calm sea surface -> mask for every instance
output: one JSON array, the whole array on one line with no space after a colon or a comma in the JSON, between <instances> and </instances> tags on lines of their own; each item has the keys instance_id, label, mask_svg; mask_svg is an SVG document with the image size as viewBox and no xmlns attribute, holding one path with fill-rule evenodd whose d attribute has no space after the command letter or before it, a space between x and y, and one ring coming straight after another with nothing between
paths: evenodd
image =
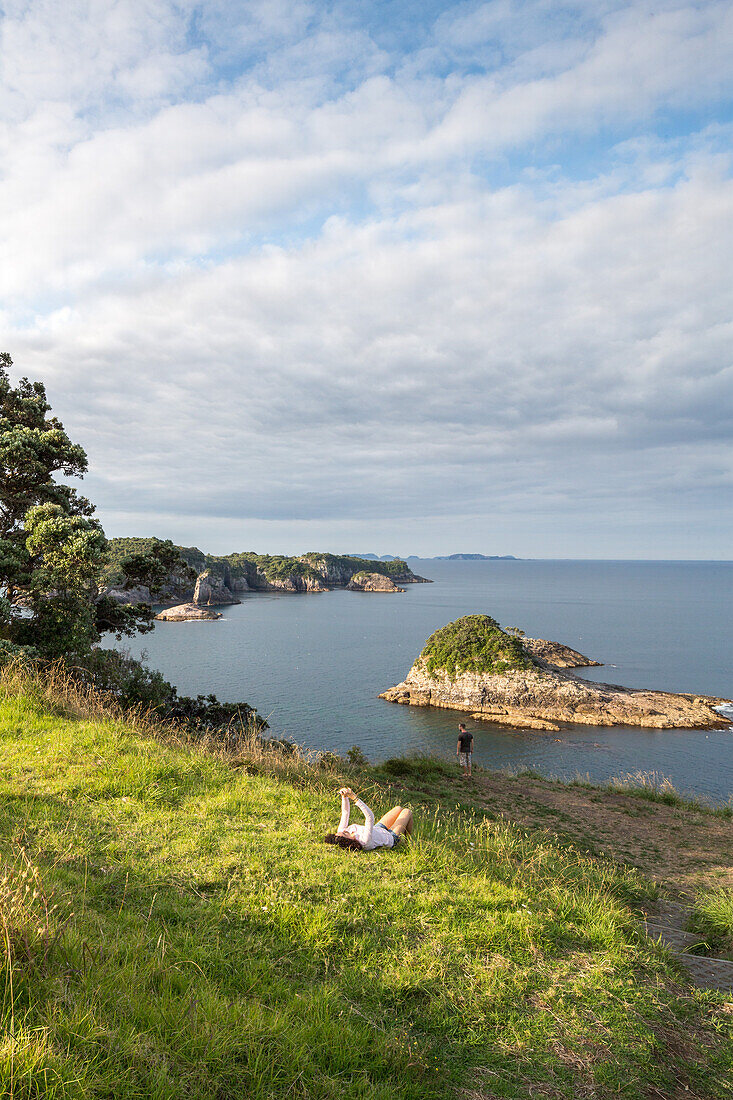
<instances>
[{"instance_id":1,"label":"calm sea surface","mask_svg":"<svg viewBox=\"0 0 733 1100\"><path fill-rule=\"evenodd\" d=\"M429 634L449 621L468 613L489 613L504 626L520 626L528 635L561 641L604 663L604 667L585 671L586 678L627 685L733 697L731 647L733 612L733 563L533 561L458 562L412 561L413 570L436 583L410 586L400 595L336 592L308 595L244 594L241 605L225 609L219 622L158 623L132 652L147 651L149 665L160 669L185 695L213 692L226 701L247 700L268 718L273 731L310 748L341 752L356 744L375 762L390 756L423 751L453 760L460 713L400 706L377 699L378 693L402 680ZM546 775L573 777L579 773L600 781L639 770L667 775L679 789L726 802L733 797L733 729L703 732L575 727L558 735L515 731L474 722L475 761L491 768L532 768Z\"/></svg>"}]
</instances>

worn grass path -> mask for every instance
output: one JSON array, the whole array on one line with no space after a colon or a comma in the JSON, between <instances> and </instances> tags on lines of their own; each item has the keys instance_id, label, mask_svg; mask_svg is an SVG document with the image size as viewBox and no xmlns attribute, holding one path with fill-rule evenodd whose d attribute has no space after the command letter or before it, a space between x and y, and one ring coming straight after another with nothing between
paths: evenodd
<instances>
[{"instance_id":1,"label":"worn grass path","mask_svg":"<svg viewBox=\"0 0 733 1100\"><path fill-rule=\"evenodd\" d=\"M414 842L397 852L345 853L322 845L322 833L334 823L340 774L256 755L227 762L198 750L160 742L118 722L66 717L36 698L9 695L0 702L0 852L5 869L0 897L5 955L0 1095L21 1098L198 1098L418 1100L443 1097L731 1098L733 1019L723 998L693 990L639 930L639 911L654 891L639 873L583 853L575 843L513 825L495 807L485 810L402 782L402 798L421 805ZM364 796L381 810L393 794L374 774Z\"/></svg>"},{"instance_id":2,"label":"worn grass path","mask_svg":"<svg viewBox=\"0 0 733 1100\"><path fill-rule=\"evenodd\" d=\"M462 801L522 825L564 837L592 852L638 868L645 876L676 896L691 898L698 890L719 887L733 887L733 819L706 812L680 800L671 799L669 803L643 797L644 791L634 792L555 782L522 775L516 776L477 772L470 785L458 781ZM457 784L446 781L434 789L439 797L448 798Z\"/></svg>"}]
</instances>

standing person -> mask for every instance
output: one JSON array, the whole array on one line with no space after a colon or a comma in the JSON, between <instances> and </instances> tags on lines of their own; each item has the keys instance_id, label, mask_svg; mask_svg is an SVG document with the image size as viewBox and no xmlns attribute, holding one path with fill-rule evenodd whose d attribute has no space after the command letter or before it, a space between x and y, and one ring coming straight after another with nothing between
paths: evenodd
<instances>
[{"instance_id":1,"label":"standing person","mask_svg":"<svg viewBox=\"0 0 733 1100\"><path fill-rule=\"evenodd\" d=\"M406 834L412 833L413 817L411 809L395 806L376 823L371 809L349 788L341 788L341 816L337 832L325 835L326 843L335 844L341 847L370 851L378 847L395 847ZM365 825L349 825L350 805L352 800L365 816Z\"/></svg>"},{"instance_id":2,"label":"standing person","mask_svg":"<svg viewBox=\"0 0 733 1100\"><path fill-rule=\"evenodd\" d=\"M468 732L464 723L460 723L456 753L459 759L459 763L463 768L463 775L470 777L472 773L472 756L473 734Z\"/></svg>"}]
</instances>

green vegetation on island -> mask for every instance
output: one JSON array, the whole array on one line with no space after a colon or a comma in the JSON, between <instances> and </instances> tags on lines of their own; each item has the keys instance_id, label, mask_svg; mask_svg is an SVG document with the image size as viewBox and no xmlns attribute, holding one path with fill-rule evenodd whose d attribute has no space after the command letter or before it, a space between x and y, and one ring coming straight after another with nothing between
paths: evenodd
<instances>
[{"instance_id":1,"label":"green vegetation on island","mask_svg":"<svg viewBox=\"0 0 733 1100\"><path fill-rule=\"evenodd\" d=\"M640 933L639 908L655 891L637 872L458 802L453 785L450 810L431 800L420 767L391 788L379 769L360 771L358 788L374 807L411 801L418 826L410 843L392 853L344 853L321 842L338 811L338 787L354 778L338 760L311 761L269 750L256 738L230 758L182 742L163 727L107 716L91 697L29 681L9 669L0 686L0 832L4 1039L0 1047L0 1090L9 1097L52 1100L236 1100L440 1100L451 1095L616 1100L691 1095L703 1100L728 1098L733 1026L722 997L685 986L671 957ZM443 765L430 772L447 783Z\"/></svg>"},{"instance_id":2,"label":"green vegetation on island","mask_svg":"<svg viewBox=\"0 0 733 1100\"><path fill-rule=\"evenodd\" d=\"M253 568L254 574L259 573L269 581L284 580L290 577L301 577L315 580L320 579L319 575L310 563L295 558L281 555L258 554L251 552L246 554L225 556L222 560L235 569L235 562L241 559L249 563Z\"/></svg>"},{"instance_id":3,"label":"green vegetation on island","mask_svg":"<svg viewBox=\"0 0 733 1100\"><path fill-rule=\"evenodd\" d=\"M327 553L310 552L303 557L313 562L323 562L330 572L352 573L359 570L381 574L391 578L400 577L406 575L410 576L412 572L405 560L395 559L388 561L372 560L360 558L350 555L335 555Z\"/></svg>"},{"instance_id":4,"label":"green vegetation on island","mask_svg":"<svg viewBox=\"0 0 733 1100\"><path fill-rule=\"evenodd\" d=\"M460 673L503 673L513 669L531 668L533 663L525 651L519 638L505 632L493 618L487 615L476 614L462 617L435 631L428 639L420 654L429 675L433 676L436 671L446 672L451 678Z\"/></svg>"}]
</instances>

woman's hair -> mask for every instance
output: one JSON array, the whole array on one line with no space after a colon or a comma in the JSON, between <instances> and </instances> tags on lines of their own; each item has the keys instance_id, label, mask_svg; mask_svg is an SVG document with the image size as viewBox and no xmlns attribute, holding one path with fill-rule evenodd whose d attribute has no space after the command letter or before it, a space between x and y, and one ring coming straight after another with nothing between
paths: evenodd
<instances>
[{"instance_id":1,"label":"woman's hair","mask_svg":"<svg viewBox=\"0 0 733 1100\"><path fill-rule=\"evenodd\" d=\"M336 845L344 849L357 850L363 850L362 844L354 838L332 833L328 833L325 837L325 843Z\"/></svg>"}]
</instances>

